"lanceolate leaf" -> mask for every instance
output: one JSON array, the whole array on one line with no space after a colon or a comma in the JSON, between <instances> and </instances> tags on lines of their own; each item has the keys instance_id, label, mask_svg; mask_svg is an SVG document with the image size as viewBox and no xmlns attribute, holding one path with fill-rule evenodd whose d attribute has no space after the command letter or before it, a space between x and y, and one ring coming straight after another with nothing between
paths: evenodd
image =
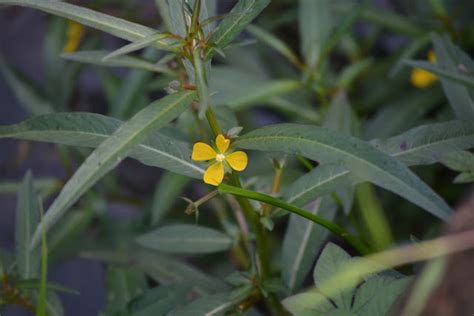
<instances>
[{"instance_id":1,"label":"lanceolate leaf","mask_svg":"<svg viewBox=\"0 0 474 316\"><path fill-rule=\"evenodd\" d=\"M222 49L232 42L244 29L244 28L256 18L270 2L270 0L239 0L238 2L212 33L209 42L216 46L217 48ZM215 53L215 49L211 48L207 53L205 59L210 58Z\"/></svg>"},{"instance_id":2,"label":"lanceolate leaf","mask_svg":"<svg viewBox=\"0 0 474 316\"><path fill-rule=\"evenodd\" d=\"M291 293L299 289L308 273L311 269L318 253L324 242L329 234L329 231L313 222L295 214L291 214L288 226L285 235L282 248L282 275L285 282ZM337 210L337 206L331 197L323 197L315 202L312 213L321 216L330 221L334 219Z\"/></svg>"},{"instance_id":3,"label":"lanceolate leaf","mask_svg":"<svg viewBox=\"0 0 474 316\"><path fill-rule=\"evenodd\" d=\"M182 113L188 106L195 96L195 92L184 91L166 97L158 101L154 102L138 113L118 129L95 150L80 167L72 177L66 184L61 192L50 207L40 225L36 230L32 243L32 247L36 246L39 240L41 233L41 229L49 230L56 222L67 210L75 202L91 187L105 175L109 171L119 164L133 149L150 135L153 131L162 127Z\"/></svg>"},{"instance_id":4,"label":"lanceolate leaf","mask_svg":"<svg viewBox=\"0 0 474 316\"><path fill-rule=\"evenodd\" d=\"M28 172L24 178L23 182L18 194L16 214L15 239L17 268L18 272L22 279L34 279L39 277L40 257L39 249L35 249L35 251L30 251L30 245L33 234L36 227L40 222L39 201L34 189L31 172Z\"/></svg>"},{"instance_id":5,"label":"lanceolate leaf","mask_svg":"<svg viewBox=\"0 0 474 316\"><path fill-rule=\"evenodd\" d=\"M104 58L111 52L103 50L96 50L92 51L83 51L71 53L63 54L62 53L61 57L67 60L84 63L93 64L100 66L109 67L121 67L141 69L161 73L170 74L172 75L173 73L170 69L162 65L157 65L146 60L133 56L121 56L110 58L104 61Z\"/></svg>"},{"instance_id":6,"label":"lanceolate leaf","mask_svg":"<svg viewBox=\"0 0 474 316\"><path fill-rule=\"evenodd\" d=\"M367 143L352 137L334 132L323 128L293 124L279 124L260 128L241 137L233 144L240 148L268 151L275 151L301 155L311 159L323 162L332 161L338 161L342 163L357 177L369 181L395 193L418 205L439 218L446 219L451 213L449 206L434 192L402 163L378 150Z\"/></svg>"},{"instance_id":7,"label":"lanceolate leaf","mask_svg":"<svg viewBox=\"0 0 474 316\"><path fill-rule=\"evenodd\" d=\"M123 122L113 118L97 114L76 112L77 113L60 113L37 116L14 125L0 126L0 138L11 138L35 141L49 142L59 144L96 148L122 126ZM169 170L187 176L197 178L202 177L204 170L190 159L191 155L190 145L184 142L169 137L161 133L152 133L147 139L131 151L128 156L138 160L144 164Z\"/></svg>"},{"instance_id":8,"label":"lanceolate leaf","mask_svg":"<svg viewBox=\"0 0 474 316\"><path fill-rule=\"evenodd\" d=\"M51 14L56 15L73 20L84 25L89 26L127 40L134 41L152 35L156 31L148 27L98 12L82 7L63 2L52 0L0 0L0 4L11 5L16 5L28 7L40 10Z\"/></svg>"},{"instance_id":9,"label":"lanceolate leaf","mask_svg":"<svg viewBox=\"0 0 474 316\"><path fill-rule=\"evenodd\" d=\"M185 306L181 308L178 308L172 311L167 315L172 316L186 316L203 315L207 316L220 315L224 315L224 312L230 309L234 304L238 303L238 299L232 298L230 293L215 294L217 295L208 296L200 298Z\"/></svg>"},{"instance_id":10,"label":"lanceolate leaf","mask_svg":"<svg viewBox=\"0 0 474 316\"><path fill-rule=\"evenodd\" d=\"M370 142L373 146L399 160L409 166L429 164L439 161L448 153L460 149L468 149L474 147L474 127L471 123L456 121L440 123L418 127L408 131L398 136L388 139L374 140ZM312 171L299 178L286 189L283 195L284 199L290 203L298 205L304 205L314 200L318 197L331 192L338 188L345 187L355 184L361 181L355 177L345 165L340 163L323 163Z\"/></svg>"},{"instance_id":11,"label":"lanceolate leaf","mask_svg":"<svg viewBox=\"0 0 474 316\"><path fill-rule=\"evenodd\" d=\"M227 235L214 229L195 225L178 224L159 228L156 230L143 235L137 238L138 243L145 247L171 253L210 253L228 250L232 245L232 239Z\"/></svg>"}]
</instances>

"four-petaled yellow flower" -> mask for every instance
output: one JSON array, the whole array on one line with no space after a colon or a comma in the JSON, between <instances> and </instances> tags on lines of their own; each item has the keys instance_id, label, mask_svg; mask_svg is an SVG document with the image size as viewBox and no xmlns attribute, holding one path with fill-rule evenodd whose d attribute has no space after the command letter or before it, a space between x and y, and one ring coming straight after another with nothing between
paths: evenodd
<instances>
[{"instance_id":1,"label":"four-petaled yellow flower","mask_svg":"<svg viewBox=\"0 0 474 316\"><path fill-rule=\"evenodd\" d=\"M429 86L434 83L437 79L437 76L433 74L432 73L420 68L416 68L412 70L411 77L411 81L414 86L418 88L425 88ZM428 54L428 59L430 63L435 64L436 62L436 56L435 54L431 49Z\"/></svg>"},{"instance_id":2,"label":"four-petaled yellow flower","mask_svg":"<svg viewBox=\"0 0 474 316\"><path fill-rule=\"evenodd\" d=\"M194 144L192 155L192 159L196 161L212 161L212 162L204 174L203 179L205 183L212 185L217 186L222 182L225 173L225 169L227 166L236 171L243 171L246 167L248 162L248 158L246 153L242 151L238 151L232 152L228 150L230 146L230 140L225 138L223 135L219 134L216 138L215 145L216 143L217 150L205 143L199 142Z\"/></svg>"}]
</instances>

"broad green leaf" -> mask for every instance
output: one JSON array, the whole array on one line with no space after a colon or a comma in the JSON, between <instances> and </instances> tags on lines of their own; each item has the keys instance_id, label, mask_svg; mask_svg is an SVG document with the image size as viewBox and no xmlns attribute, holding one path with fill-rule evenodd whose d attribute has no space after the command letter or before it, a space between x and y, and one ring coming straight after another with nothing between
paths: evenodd
<instances>
[{"instance_id":1,"label":"broad green leaf","mask_svg":"<svg viewBox=\"0 0 474 316\"><path fill-rule=\"evenodd\" d=\"M176 201L177 198L188 184L190 183L190 178L177 174L168 172L162 173L162 175L157 185L153 196L151 212L151 224L156 225L162 220L171 209L170 209Z\"/></svg>"},{"instance_id":2,"label":"broad green leaf","mask_svg":"<svg viewBox=\"0 0 474 316\"><path fill-rule=\"evenodd\" d=\"M67 3L53 0L0 0L0 4L5 5L14 5L23 6L36 9L55 15L70 19L82 24L108 33L120 38L132 41L144 38L155 33L153 29L115 17L108 15L82 7Z\"/></svg>"},{"instance_id":3,"label":"broad green leaf","mask_svg":"<svg viewBox=\"0 0 474 316\"><path fill-rule=\"evenodd\" d=\"M432 37L434 47L436 55L436 65L447 71L449 71L460 74L462 73L459 67L463 67L467 71L473 72L474 68L474 64L468 56L453 44L451 40L446 36L441 37L441 36L434 34ZM442 80L443 89L456 115L459 120L466 120L472 122L474 119L474 93L471 85L471 90L458 83L454 83L452 80Z\"/></svg>"},{"instance_id":4,"label":"broad green leaf","mask_svg":"<svg viewBox=\"0 0 474 316\"><path fill-rule=\"evenodd\" d=\"M313 274L315 284L322 293L325 294L324 282L334 274L352 263L353 258L340 247L332 243L328 243L322 252L315 266ZM350 283L344 291L330 297L339 308L344 308L349 310L351 307L353 294L358 284L357 280L353 279L346 282Z\"/></svg>"},{"instance_id":5,"label":"broad green leaf","mask_svg":"<svg viewBox=\"0 0 474 316\"><path fill-rule=\"evenodd\" d=\"M294 292L300 288L312 267L319 252L329 234L329 231L313 222L295 214L291 214L286 232L284 238L282 248L282 276L284 281L290 292ZM330 197L324 197L317 200L311 212L328 220L332 221L336 214L337 206Z\"/></svg>"},{"instance_id":6,"label":"broad green leaf","mask_svg":"<svg viewBox=\"0 0 474 316\"><path fill-rule=\"evenodd\" d=\"M216 295L202 297L197 299L189 304L171 311L168 315L171 316L189 316L202 315L206 316L219 315L224 315L225 311L231 309L234 305L238 303L238 299L232 299L229 293L214 294Z\"/></svg>"},{"instance_id":7,"label":"broad green leaf","mask_svg":"<svg viewBox=\"0 0 474 316\"><path fill-rule=\"evenodd\" d=\"M177 50L174 45L178 43L174 40L167 40L171 42L166 45L158 46L160 43L160 41L166 40L169 38L169 34L166 34L158 32L139 40L135 41L107 54L107 55L102 58L104 62L110 60L108 59L113 59L136 51L147 47L153 44L161 50L176 52Z\"/></svg>"},{"instance_id":8,"label":"broad green leaf","mask_svg":"<svg viewBox=\"0 0 474 316\"><path fill-rule=\"evenodd\" d=\"M375 277L370 278L357 289L353 309L359 315L374 316L387 315L391 307L404 291L405 291L412 280L412 278L407 277L399 279L395 279L387 277L373 276Z\"/></svg>"},{"instance_id":9,"label":"broad green leaf","mask_svg":"<svg viewBox=\"0 0 474 316\"><path fill-rule=\"evenodd\" d=\"M318 127L294 124L278 124L261 128L242 136L233 143L237 147L265 151L276 151L299 155L322 162L333 161L343 163L356 177L371 182L395 193L418 205L439 218L446 219L452 212L449 206L434 192L402 163L378 150L367 143L353 137L338 133Z\"/></svg>"},{"instance_id":10,"label":"broad green leaf","mask_svg":"<svg viewBox=\"0 0 474 316\"><path fill-rule=\"evenodd\" d=\"M328 0L299 0L299 30L301 42L301 51L307 64L311 68L313 67L318 63L323 47L328 39L334 27L334 18L332 15L330 1Z\"/></svg>"},{"instance_id":11,"label":"broad green leaf","mask_svg":"<svg viewBox=\"0 0 474 316\"><path fill-rule=\"evenodd\" d=\"M77 113L60 113L38 116L14 125L0 126L0 138L11 138L36 141L48 142L67 145L96 148L109 137L115 133L123 124L120 120L97 114L76 112ZM201 178L204 170L190 159L191 155L190 145L181 141L166 136L161 133L153 133L144 141L133 149L128 155L146 165L162 168L194 178Z\"/></svg>"},{"instance_id":12,"label":"broad green leaf","mask_svg":"<svg viewBox=\"0 0 474 316\"><path fill-rule=\"evenodd\" d=\"M310 291L292 296L291 296L282 301L282 303L288 311L290 311L293 315L302 316L326 315L330 315L334 312L335 308L327 298L321 294L316 291Z\"/></svg>"},{"instance_id":13,"label":"broad green leaf","mask_svg":"<svg viewBox=\"0 0 474 316\"><path fill-rule=\"evenodd\" d=\"M105 57L109 55L110 51L100 50L96 50L92 51L83 51L71 53L62 54L61 57L67 60L84 63L107 67L120 67L140 69L144 70L172 75L173 73L170 69L166 67L161 65L157 65L146 60L133 56L120 56L104 60L104 56Z\"/></svg>"},{"instance_id":14,"label":"broad green leaf","mask_svg":"<svg viewBox=\"0 0 474 316\"><path fill-rule=\"evenodd\" d=\"M89 252L83 253L81 256L85 258L100 260L108 263L112 263L135 267L144 272L157 282L164 285L184 283L189 284L195 288L197 292L204 294L221 292L227 290L227 285L218 279L210 276L188 263L179 260L161 253L138 247L138 249L118 251L111 251Z\"/></svg>"},{"instance_id":15,"label":"broad green leaf","mask_svg":"<svg viewBox=\"0 0 474 316\"><path fill-rule=\"evenodd\" d=\"M160 100L154 102L137 114L125 123L108 138L99 145L79 168L69 181L68 181L59 195L51 205L40 225L36 230L32 243L32 247L36 246L39 240L41 230L49 230L66 211L89 189L107 173L120 163L134 148L148 137L154 131L162 127L174 119L187 109L189 104L195 97L195 92L184 91L166 97Z\"/></svg>"},{"instance_id":16,"label":"broad green leaf","mask_svg":"<svg viewBox=\"0 0 474 316\"><path fill-rule=\"evenodd\" d=\"M32 251L30 249L30 245L34 231L40 221L39 205L39 201L33 186L33 180L31 172L27 172L23 180L23 182L18 194L16 214L15 237L17 270L22 279L33 279L39 277L40 267L40 257L39 248Z\"/></svg>"},{"instance_id":17,"label":"broad green leaf","mask_svg":"<svg viewBox=\"0 0 474 316\"><path fill-rule=\"evenodd\" d=\"M186 300L186 298L190 289L188 285L170 285L168 286L161 286L147 291L142 295L131 301L129 305L130 315L133 316L155 316L166 315L177 306Z\"/></svg>"},{"instance_id":18,"label":"broad green leaf","mask_svg":"<svg viewBox=\"0 0 474 316\"><path fill-rule=\"evenodd\" d=\"M145 247L169 253L185 253L194 254L211 253L225 251L232 247L232 239L227 235L219 231L214 229L196 225L180 224L175 224L162 227L138 237L135 239L139 244Z\"/></svg>"},{"instance_id":19,"label":"broad green leaf","mask_svg":"<svg viewBox=\"0 0 474 316\"><path fill-rule=\"evenodd\" d=\"M143 272L135 269L113 266L109 266L107 269L107 300L106 313L116 313L125 309L131 300L144 292L147 288L147 282Z\"/></svg>"},{"instance_id":20,"label":"broad green leaf","mask_svg":"<svg viewBox=\"0 0 474 316\"><path fill-rule=\"evenodd\" d=\"M54 108L52 104L42 96L40 94L31 82L22 77L18 72L3 59L0 54L0 73L2 74L5 81L9 86L22 106L30 113L34 115L37 115L54 112Z\"/></svg>"},{"instance_id":21,"label":"broad green leaf","mask_svg":"<svg viewBox=\"0 0 474 316\"><path fill-rule=\"evenodd\" d=\"M261 13L270 2L270 0L239 0L237 3L227 15L213 31L209 39L209 43L213 44L219 49L223 49L231 43L245 28L251 22ZM217 51L211 47L206 54L205 60L208 60Z\"/></svg>"}]
</instances>

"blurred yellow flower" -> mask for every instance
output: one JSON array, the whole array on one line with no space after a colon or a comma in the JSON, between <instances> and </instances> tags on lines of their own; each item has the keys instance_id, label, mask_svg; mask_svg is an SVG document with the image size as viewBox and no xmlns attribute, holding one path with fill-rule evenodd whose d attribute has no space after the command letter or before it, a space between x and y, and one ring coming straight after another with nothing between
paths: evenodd
<instances>
[{"instance_id":1,"label":"blurred yellow flower","mask_svg":"<svg viewBox=\"0 0 474 316\"><path fill-rule=\"evenodd\" d=\"M432 73L420 68L416 68L412 70L411 75L411 82L415 87L420 88L425 88L431 85L438 79L436 75L432 74ZM428 54L428 59L432 64L436 63L436 56L432 49L430 50Z\"/></svg>"},{"instance_id":2,"label":"blurred yellow flower","mask_svg":"<svg viewBox=\"0 0 474 316\"><path fill-rule=\"evenodd\" d=\"M66 37L67 37L66 43L63 49L64 52L67 53L75 52L76 51L85 32L85 28L80 24L74 21L69 20L67 29L66 33Z\"/></svg>"},{"instance_id":3,"label":"blurred yellow flower","mask_svg":"<svg viewBox=\"0 0 474 316\"><path fill-rule=\"evenodd\" d=\"M242 151L229 152L228 150L230 146L230 140L225 138L223 135L219 134L216 138L216 144L217 150L205 143L199 142L194 145L192 153L192 159L196 161L212 161L212 162L204 174L203 178L204 182L211 185L218 186L223 180L225 172L225 165L236 171L243 171L246 167L248 162L248 158L246 153Z\"/></svg>"}]
</instances>

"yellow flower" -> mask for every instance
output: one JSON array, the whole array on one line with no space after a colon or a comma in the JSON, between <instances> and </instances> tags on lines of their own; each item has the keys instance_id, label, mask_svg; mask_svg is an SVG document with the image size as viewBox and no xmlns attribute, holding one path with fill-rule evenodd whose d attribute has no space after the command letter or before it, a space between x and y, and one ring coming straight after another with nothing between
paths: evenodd
<instances>
[{"instance_id":1,"label":"yellow flower","mask_svg":"<svg viewBox=\"0 0 474 316\"><path fill-rule=\"evenodd\" d=\"M246 167L248 162L248 158L246 153L242 151L238 151L232 152L228 151L230 144L230 140L225 138L223 135L219 134L216 138L216 144L217 150L205 143L199 142L194 145L192 153L192 159L196 161L212 161L212 162L204 174L203 178L204 182L211 185L218 186L223 180L225 172L225 167L227 166L236 171L243 171Z\"/></svg>"},{"instance_id":2,"label":"yellow flower","mask_svg":"<svg viewBox=\"0 0 474 316\"><path fill-rule=\"evenodd\" d=\"M67 39L67 41L63 49L64 53L70 53L76 51L84 34L85 30L83 26L80 24L76 22L72 21L68 21L68 25L66 33Z\"/></svg>"},{"instance_id":3,"label":"yellow flower","mask_svg":"<svg viewBox=\"0 0 474 316\"><path fill-rule=\"evenodd\" d=\"M416 68L412 70L411 77L411 82L415 87L420 88L425 88L429 86L434 83L437 79L437 76L433 74L432 73L420 68ZM436 56L435 54L431 49L428 54L428 59L432 64L436 63Z\"/></svg>"}]
</instances>

